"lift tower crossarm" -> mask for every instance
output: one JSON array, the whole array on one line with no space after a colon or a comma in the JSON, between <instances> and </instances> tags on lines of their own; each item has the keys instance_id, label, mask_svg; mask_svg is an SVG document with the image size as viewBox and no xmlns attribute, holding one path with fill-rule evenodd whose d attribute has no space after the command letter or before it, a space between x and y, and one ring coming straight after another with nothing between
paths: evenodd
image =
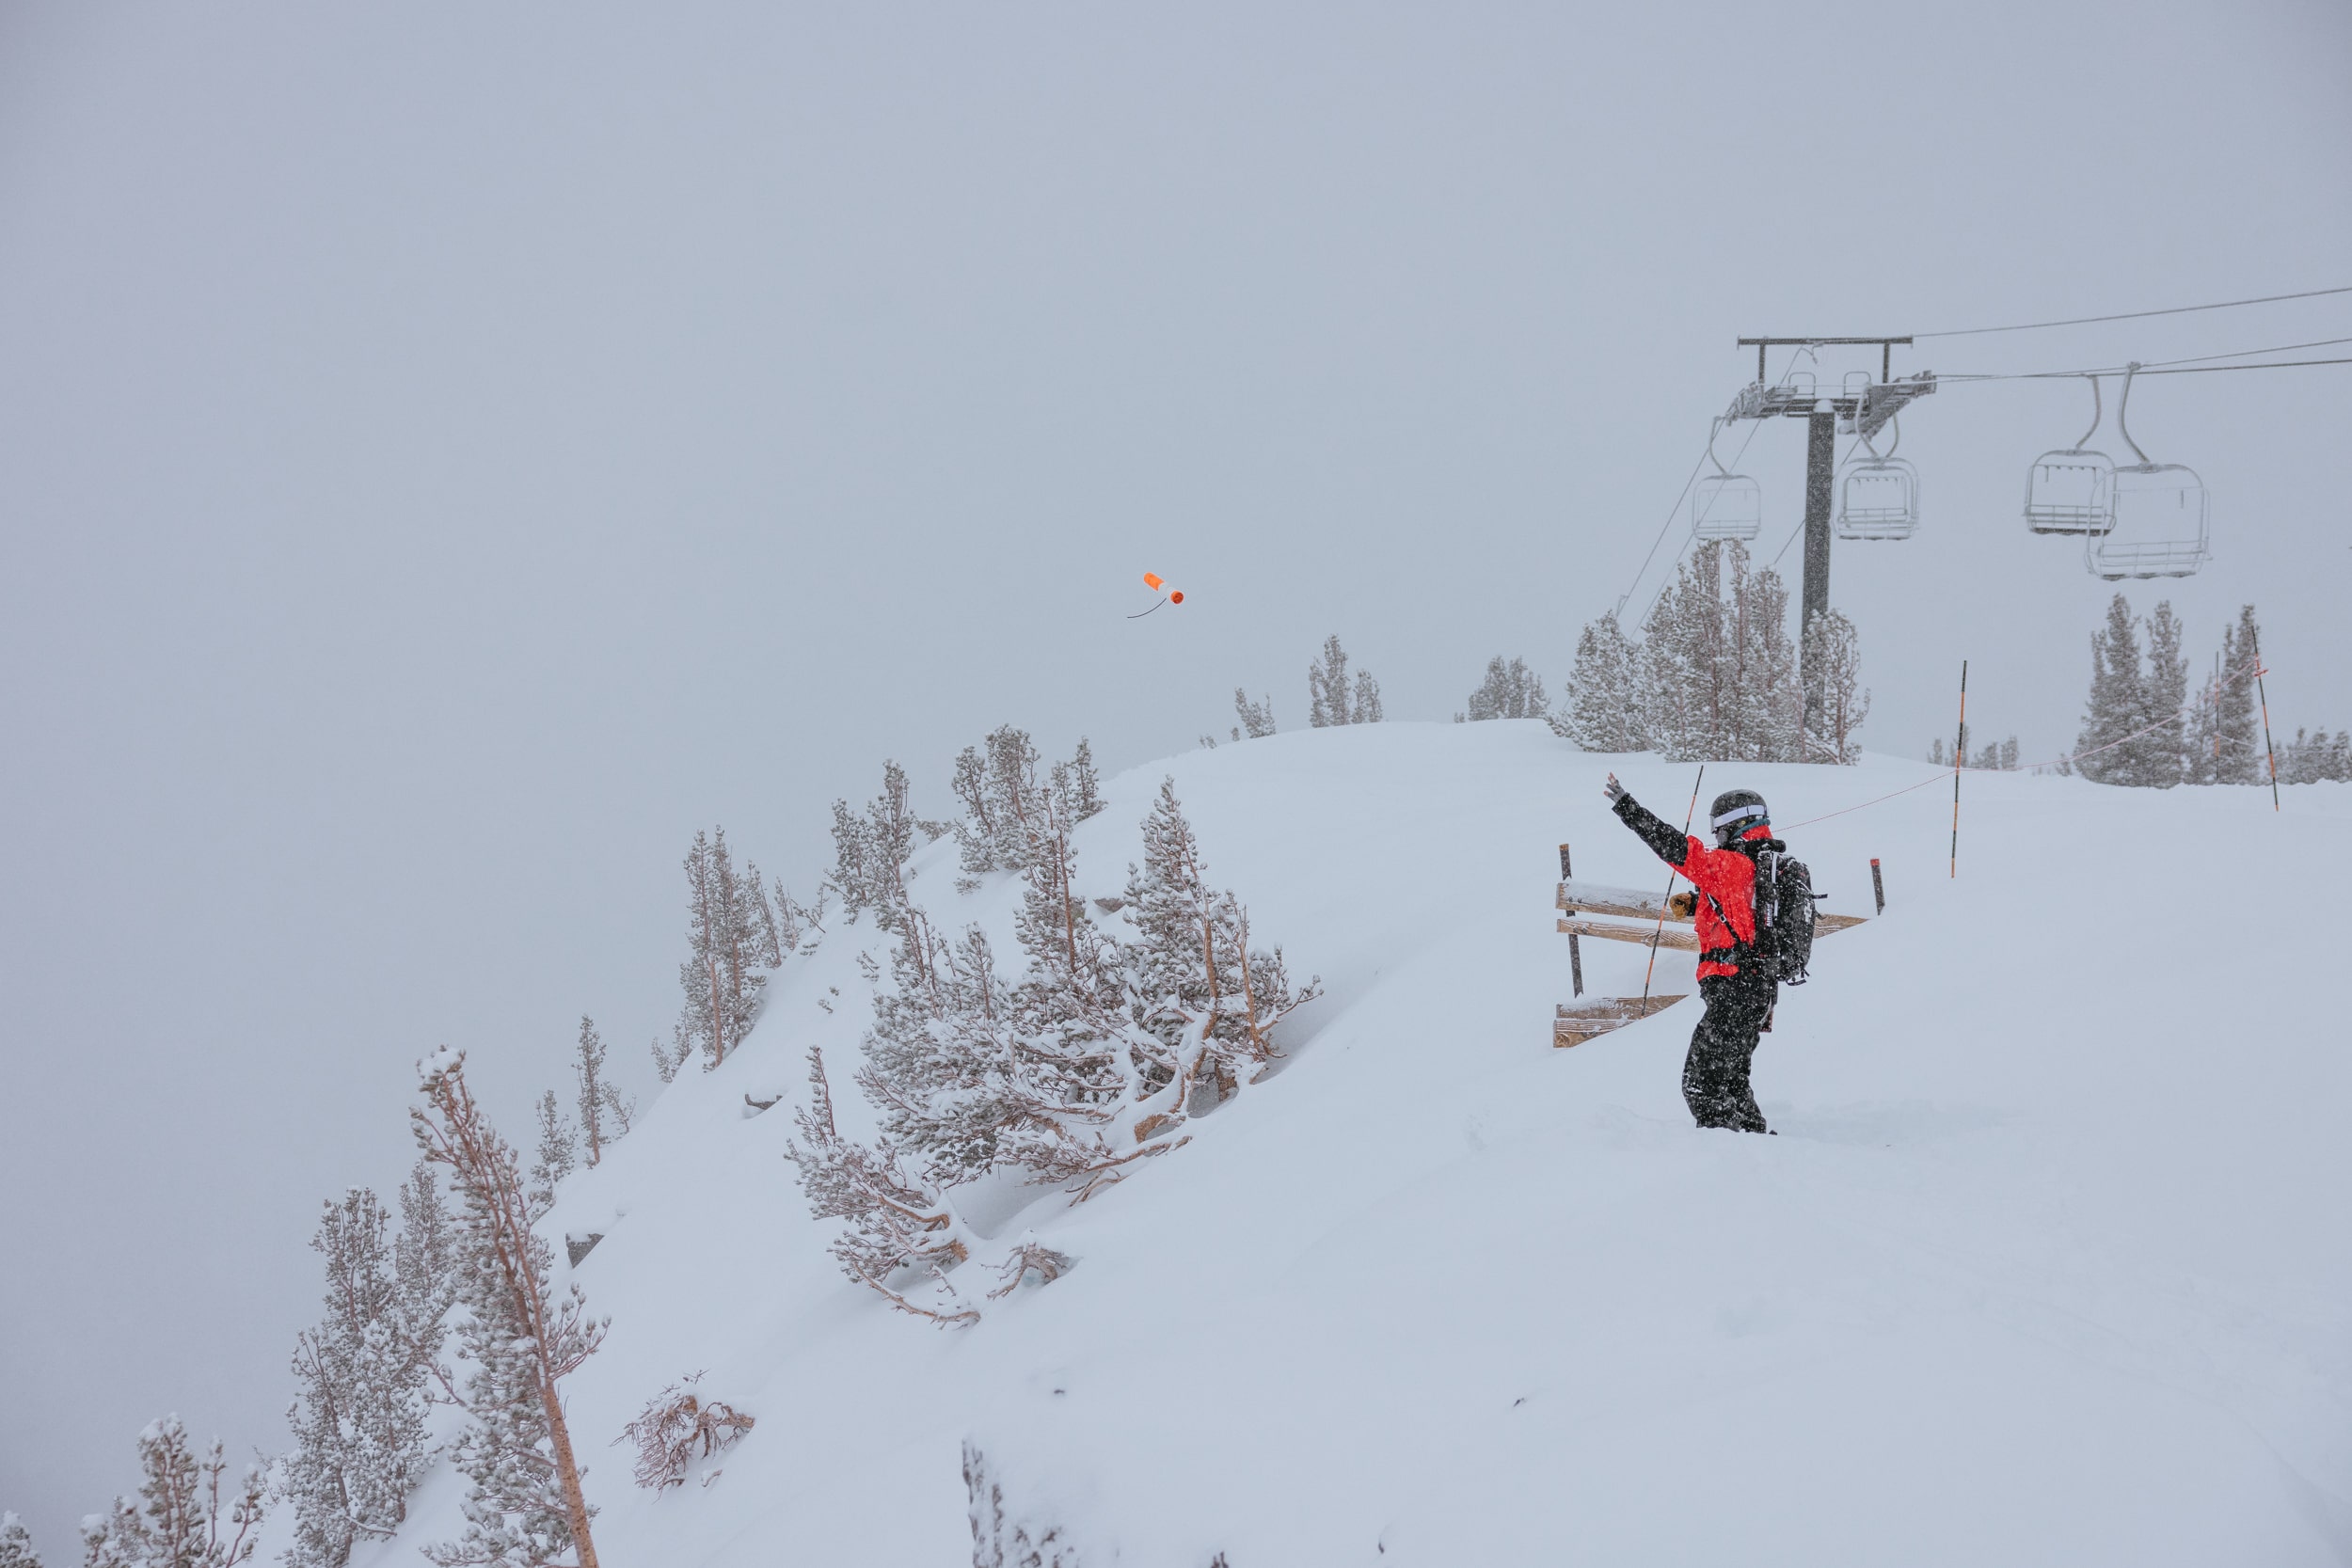
<instances>
[{"instance_id":1,"label":"lift tower crossarm","mask_svg":"<svg viewBox=\"0 0 2352 1568\"><path fill-rule=\"evenodd\" d=\"M1891 380L1891 347L1895 345L1912 346L1913 339L1909 336L1883 338L1862 337L1792 338L1776 337L1738 339L1739 346L1756 346L1758 350L1758 382L1765 380L1765 350L1772 346L1852 345L1879 345L1883 349L1882 380Z\"/></svg>"}]
</instances>

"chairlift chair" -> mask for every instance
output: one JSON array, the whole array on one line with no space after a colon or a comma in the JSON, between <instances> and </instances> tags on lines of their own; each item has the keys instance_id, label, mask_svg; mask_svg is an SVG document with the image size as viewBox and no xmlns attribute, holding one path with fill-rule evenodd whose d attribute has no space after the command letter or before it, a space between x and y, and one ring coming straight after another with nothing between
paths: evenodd
<instances>
[{"instance_id":1,"label":"chairlift chair","mask_svg":"<svg viewBox=\"0 0 2352 1568\"><path fill-rule=\"evenodd\" d=\"M1691 500L1693 536L1703 542L1726 540L1752 541L1760 533L1762 497L1761 488L1753 478L1725 470L1714 453L1713 439L1723 421L1719 418L1711 430L1708 454L1718 471L1696 481Z\"/></svg>"},{"instance_id":2,"label":"chairlift chair","mask_svg":"<svg viewBox=\"0 0 2352 1568\"><path fill-rule=\"evenodd\" d=\"M1863 440L1864 454L1851 457L1838 480L1834 531L1837 538L1849 540L1899 540L1910 538L1918 526L1918 478L1914 465L1892 454L1899 443L1899 420L1886 455L1878 453L1866 436Z\"/></svg>"},{"instance_id":3,"label":"chairlift chair","mask_svg":"<svg viewBox=\"0 0 2352 1568\"><path fill-rule=\"evenodd\" d=\"M2130 437L2123 420L2131 381L2138 367L2136 362L2127 368L2123 393L2119 403L2119 430L2139 462L2114 469L2111 527L2105 532L2086 538L2086 567L2094 575L2109 581L2192 576L2210 558L2207 491L2195 472L2184 465L2153 463Z\"/></svg>"},{"instance_id":4,"label":"chairlift chair","mask_svg":"<svg viewBox=\"0 0 2352 1568\"><path fill-rule=\"evenodd\" d=\"M2031 532L2043 533L2105 535L2113 525L2115 515L2115 465L2107 455L2085 445L2099 427L2103 416L2098 377L2090 377L2094 396L2093 424L2073 447L2044 452L2029 467L2024 516Z\"/></svg>"}]
</instances>

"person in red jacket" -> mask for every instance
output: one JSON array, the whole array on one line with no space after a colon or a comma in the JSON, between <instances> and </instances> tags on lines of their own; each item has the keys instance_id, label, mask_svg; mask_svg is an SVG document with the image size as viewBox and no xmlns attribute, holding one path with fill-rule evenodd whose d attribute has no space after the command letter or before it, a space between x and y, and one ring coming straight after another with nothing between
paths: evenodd
<instances>
[{"instance_id":1,"label":"person in red jacket","mask_svg":"<svg viewBox=\"0 0 2352 1568\"><path fill-rule=\"evenodd\" d=\"M1639 804L1611 773L1604 790L1614 813L1662 859L1691 881L1693 893L1676 895L1692 910L1700 950L1698 983L1705 1008L1684 1064L1683 1095L1698 1127L1769 1132L1750 1085L1751 1061L1776 1002L1777 979L1768 959L1756 949L1757 855L1786 847L1772 835L1765 800L1754 790L1736 789L1718 796L1709 810L1712 846L1677 831Z\"/></svg>"}]
</instances>

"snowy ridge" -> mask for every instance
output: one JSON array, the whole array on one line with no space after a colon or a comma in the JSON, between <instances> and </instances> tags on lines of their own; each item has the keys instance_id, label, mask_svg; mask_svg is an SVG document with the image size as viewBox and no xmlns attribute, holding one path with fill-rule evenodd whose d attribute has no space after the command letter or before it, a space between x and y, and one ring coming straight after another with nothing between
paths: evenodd
<instances>
[{"instance_id":1,"label":"snowy ridge","mask_svg":"<svg viewBox=\"0 0 2352 1568\"><path fill-rule=\"evenodd\" d=\"M1549 1045L1553 1006L1569 999L1566 941L1553 933L1558 841L1596 882L1664 889L1663 872L1601 806L1604 771L1678 822L1692 768L1578 753L1534 721L1315 730L1192 753L1120 775L1076 837L1084 893L1116 894L1160 778L1172 773L1216 882L1327 992L1284 1025L1284 1069L1192 1128L1192 1142L1080 1208L1009 1181L958 1199L993 1248L963 1267L976 1289L1027 1231L1077 1261L1065 1277L990 1304L978 1326L944 1332L895 1312L836 1271L784 1153L811 1045L827 1054L845 1133L871 1131L848 1078L870 1008L859 956L887 957L872 925L840 926L777 974L755 1032L717 1072L685 1069L599 1168L568 1179L546 1230L604 1235L570 1274L612 1334L565 1388L607 1565L969 1562L962 1445L984 1453L1012 1519L1059 1528L1076 1561L1190 1568L1360 1563L2352 1562L2352 1148L2339 1123L2352 1078L2333 994L2342 919L2280 891L2337 885L2351 856L2352 788L2299 786L2280 817L2251 789L2131 791L2011 774L1967 779L1958 881L1945 877L1950 800L1930 789L1791 835L1835 912L1869 913L1867 858L1885 860L1889 913L1823 943L1757 1056L1756 1086L1777 1138L1693 1131L1677 1087L1694 1001L1568 1052ZM628 1449L602 1446L661 1387L691 1372L759 1425L675 1491L636 1490ZM1784 821L1822 814L1917 777L1922 765L1871 757L1860 768L1714 765L1709 787L1758 786ZM977 920L1009 947L1018 884L1005 873L959 896L952 841L917 856L914 895L945 928ZM419 1544L456 1534L457 1480L441 1465L415 1498L405 1532L353 1562L414 1563ZM1640 992L1644 949L1585 943L1587 995ZM1661 953L1657 990L1690 990L1692 957Z\"/></svg>"}]
</instances>

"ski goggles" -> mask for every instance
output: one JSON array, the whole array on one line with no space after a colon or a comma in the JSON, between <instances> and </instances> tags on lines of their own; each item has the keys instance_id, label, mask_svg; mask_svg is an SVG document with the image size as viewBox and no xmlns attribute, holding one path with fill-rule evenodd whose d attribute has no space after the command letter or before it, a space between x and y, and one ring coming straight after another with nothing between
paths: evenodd
<instances>
[{"instance_id":1,"label":"ski goggles","mask_svg":"<svg viewBox=\"0 0 2352 1568\"><path fill-rule=\"evenodd\" d=\"M1727 831L1752 821L1761 821L1767 818L1767 809L1762 803L1750 803L1736 807L1712 818L1711 825L1719 836Z\"/></svg>"}]
</instances>

